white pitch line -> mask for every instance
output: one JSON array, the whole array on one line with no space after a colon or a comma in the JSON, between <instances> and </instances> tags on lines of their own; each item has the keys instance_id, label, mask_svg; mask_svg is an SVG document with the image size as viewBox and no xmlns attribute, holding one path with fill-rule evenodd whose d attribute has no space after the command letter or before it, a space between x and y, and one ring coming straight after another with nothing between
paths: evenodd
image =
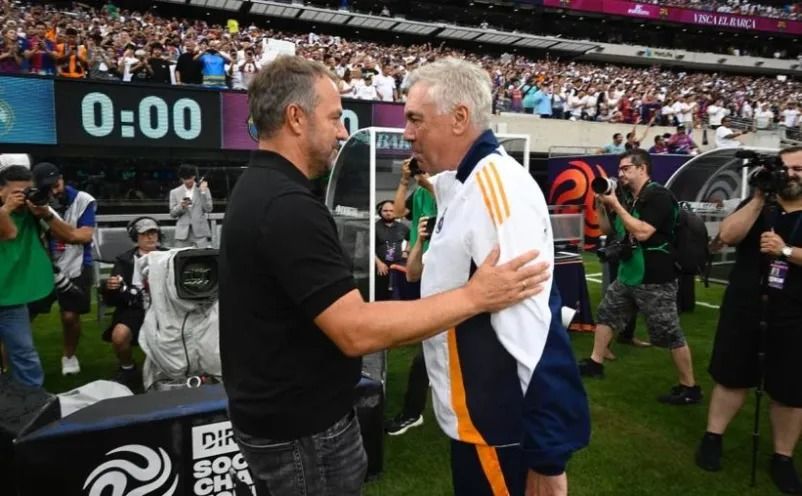
<instances>
[{"instance_id":1,"label":"white pitch line","mask_svg":"<svg viewBox=\"0 0 802 496\"><path fill-rule=\"evenodd\" d=\"M719 305L712 304L700 301L695 301L696 304L701 306L713 309L720 309ZM589 274L586 276L586 280L592 282L600 284L603 282L599 279L590 276L601 275L599 274Z\"/></svg>"},{"instance_id":2,"label":"white pitch line","mask_svg":"<svg viewBox=\"0 0 802 496\"><path fill-rule=\"evenodd\" d=\"M595 278L603 275L602 271L597 273L590 273L585 275L588 277L593 277Z\"/></svg>"}]
</instances>

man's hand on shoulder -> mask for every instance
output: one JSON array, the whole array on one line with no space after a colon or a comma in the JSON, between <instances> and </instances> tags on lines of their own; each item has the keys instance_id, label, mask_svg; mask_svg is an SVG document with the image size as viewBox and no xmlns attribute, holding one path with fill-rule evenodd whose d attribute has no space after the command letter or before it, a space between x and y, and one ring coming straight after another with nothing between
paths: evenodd
<instances>
[{"instance_id":1,"label":"man's hand on shoulder","mask_svg":"<svg viewBox=\"0 0 802 496\"><path fill-rule=\"evenodd\" d=\"M477 313L499 311L515 304L539 293L543 290L543 285L551 276L549 264L545 262L540 262L530 265L525 265L534 260L540 253L535 250L529 251L503 264L498 265L500 253L499 248L495 246L471 278L466 287L469 296L477 308Z\"/></svg>"}]
</instances>

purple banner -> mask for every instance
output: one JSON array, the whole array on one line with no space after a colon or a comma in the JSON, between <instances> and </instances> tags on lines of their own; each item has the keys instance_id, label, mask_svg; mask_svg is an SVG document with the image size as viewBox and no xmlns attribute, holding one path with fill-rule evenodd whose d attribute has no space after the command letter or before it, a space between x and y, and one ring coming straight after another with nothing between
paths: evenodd
<instances>
[{"instance_id":1,"label":"purple banner","mask_svg":"<svg viewBox=\"0 0 802 496\"><path fill-rule=\"evenodd\" d=\"M570 212L574 206L584 205L585 219L585 245L593 245L601 234L598 216L594 206L594 194L590 186L594 178L601 177L616 177L618 173L619 155L591 155L589 156L557 157L548 160L548 179L550 186L548 205L565 205L564 213ZM661 184L665 184L672 174L691 157L687 155L652 155L652 179Z\"/></svg>"},{"instance_id":2,"label":"purple banner","mask_svg":"<svg viewBox=\"0 0 802 496\"><path fill-rule=\"evenodd\" d=\"M223 149L232 149L249 150L256 149L257 145L256 132L249 118L247 95L243 93L234 93L222 92ZM360 129L373 126L404 128L403 104L371 102L354 100L343 100L343 121L350 135Z\"/></svg>"},{"instance_id":3,"label":"purple banner","mask_svg":"<svg viewBox=\"0 0 802 496\"><path fill-rule=\"evenodd\" d=\"M544 0L543 6L547 7L603 13L613 15L655 20L661 20L703 26L751 31L778 32L792 34L802 34L802 21L798 21L764 17L723 13L669 6L664 6L620 0Z\"/></svg>"}]
</instances>

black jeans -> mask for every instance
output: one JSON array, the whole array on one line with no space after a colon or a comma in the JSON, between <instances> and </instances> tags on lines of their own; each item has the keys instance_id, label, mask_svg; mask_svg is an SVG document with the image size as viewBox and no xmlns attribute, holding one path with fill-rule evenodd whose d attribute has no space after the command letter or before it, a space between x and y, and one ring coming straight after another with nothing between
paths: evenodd
<instances>
[{"instance_id":1,"label":"black jeans","mask_svg":"<svg viewBox=\"0 0 802 496\"><path fill-rule=\"evenodd\" d=\"M429 380L423 353L422 346L418 344L418 351L412 361L410 367L407 388L405 395L402 413L405 418L416 418L421 415L425 406L429 388Z\"/></svg>"},{"instance_id":2,"label":"black jeans","mask_svg":"<svg viewBox=\"0 0 802 496\"><path fill-rule=\"evenodd\" d=\"M367 456L363 446L358 419L353 411L323 431L296 440L284 441L274 441L248 435L234 428L235 438L252 474L258 496L359 496L367 471Z\"/></svg>"}]
</instances>

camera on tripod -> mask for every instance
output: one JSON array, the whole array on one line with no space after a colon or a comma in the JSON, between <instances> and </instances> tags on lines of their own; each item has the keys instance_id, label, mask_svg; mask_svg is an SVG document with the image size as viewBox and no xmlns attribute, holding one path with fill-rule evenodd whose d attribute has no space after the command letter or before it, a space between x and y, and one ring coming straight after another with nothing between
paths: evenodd
<instances>
[{"instance_id":1,"label":"camera on tripod","mask_svg":"<svg viewBox=\"0 0 802 496\"><path fill-rule=\"evenodd\" d=\"M781 190L787 185L788 179L787 171L779 156L760 154L750 150L741 150L737 152L734 157L747 160L745 165L750 168L756 168L755 172L749 176L748 184L752 187L759 188L764 194L775 194Z\"/></svg>"}]
</instances>

